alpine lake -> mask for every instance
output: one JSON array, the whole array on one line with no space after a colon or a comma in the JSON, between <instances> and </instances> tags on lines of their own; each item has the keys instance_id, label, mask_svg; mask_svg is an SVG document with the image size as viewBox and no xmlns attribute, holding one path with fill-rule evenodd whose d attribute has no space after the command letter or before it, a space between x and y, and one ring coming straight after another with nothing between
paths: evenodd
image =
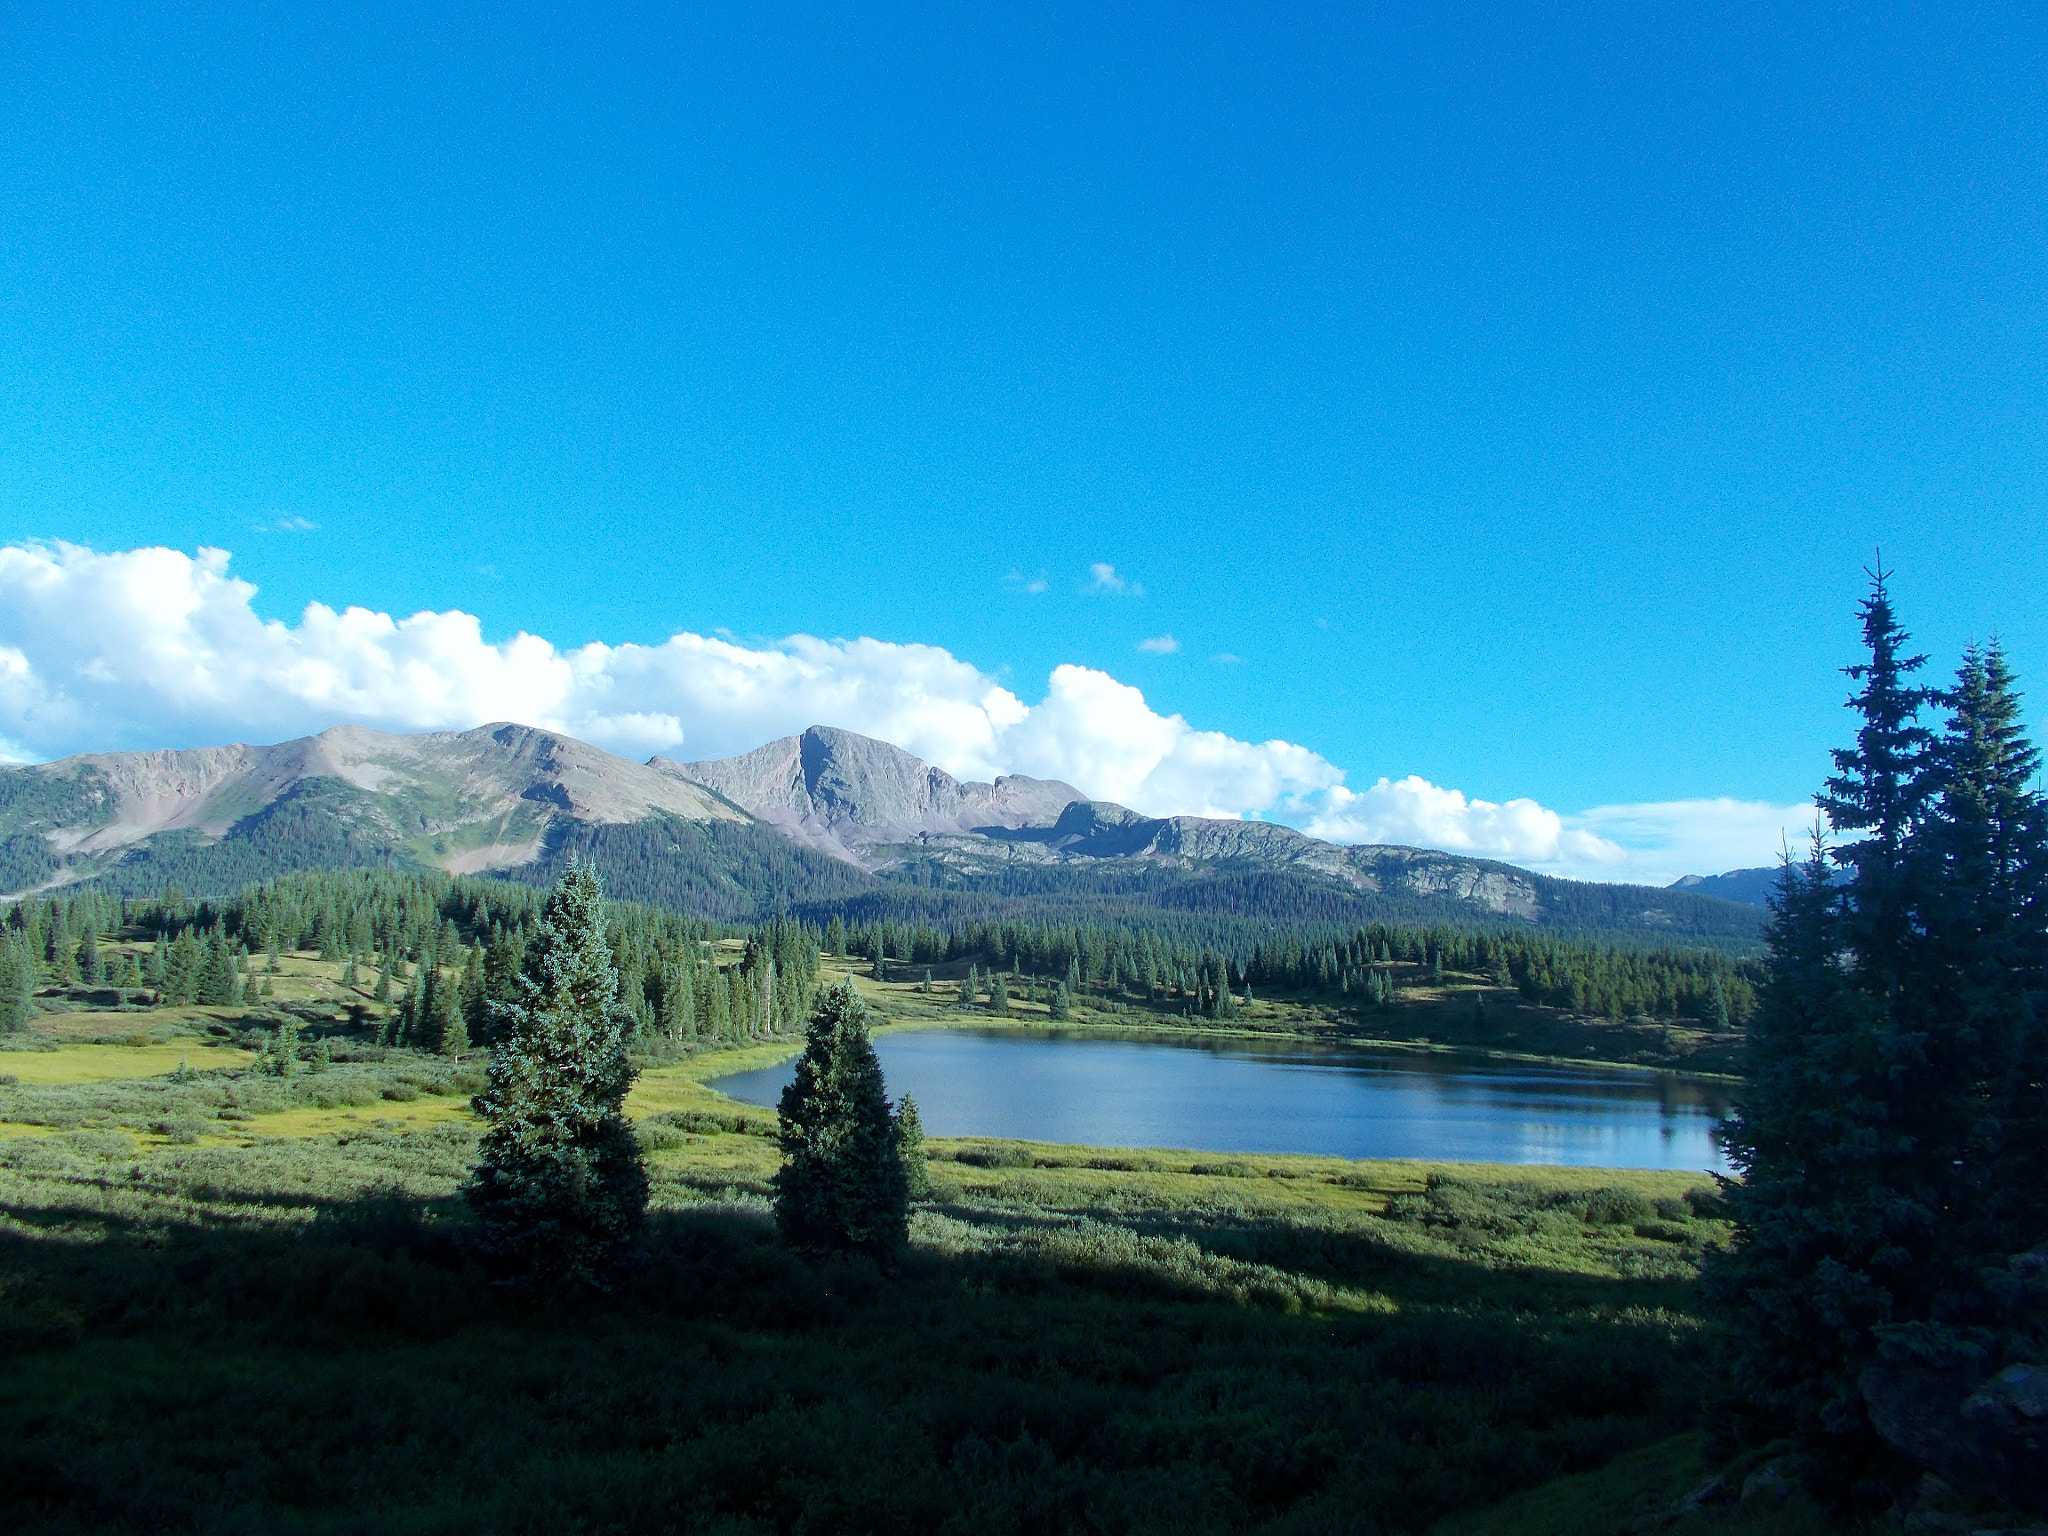
<instances>
[{"instance_id":1,"label":"alpine lake","mask_svg":"<svg viewBox=\"0 0 2048 1536\"><path fill-rule=\"evenodd\" d=\"M875 1042L891 1097L914 1096L927 1134L944 1137L991 1137L1124 1148L1167 1147L1216 1152L1322 1154L1350 1158L1728 1172L1715 1132L1730 1108L1731 1085L1669 1074L1229 1037L1126 1037L1053 1029L952 1027L882 1033ZM773 1067L728 1075L708 1085L741 1102L773 1107L796 1070L794 1059Z\"/></svg>"}]
</instances>

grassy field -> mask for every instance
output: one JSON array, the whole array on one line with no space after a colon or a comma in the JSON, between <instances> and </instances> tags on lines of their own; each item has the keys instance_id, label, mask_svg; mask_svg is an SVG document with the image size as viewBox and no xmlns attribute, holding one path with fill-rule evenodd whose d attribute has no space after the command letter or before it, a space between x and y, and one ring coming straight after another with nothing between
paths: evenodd
<instances>
[{"instance_id":1,"label":"grassy field","mask_svg":"<svg viewBox=\"0 0 2048 1536\"><path fill-rule=\"evenodd\" d=\"M630 1099L654 1182L653 1218L641 1262L614 1294L541 1306L493 1291L466 1258L458 1188L473 1156L478 1065L377 1049L346 1033L334 982L297 956L293 1002L334 1010L326 1067L284 1080L245 1063L261 1016L193 1009L146 1045L117 1044L133 1017L72 1015L25 1049L1 1054L0 1233L0 1521L8 1530L233 1532L1432 1531L1458 1536L1818 1529L1812 1510L1744 1507L1666 1517L1704 1474L1694 1425L1717 1343L1693 1277L1728 1231L1698 1176L1102 1149L979 1140L933 1142L934 1199L915 1213L912 1250L896 1270L789 1253L769 1221L772 1115L718 1096L703 1080L786 1054L789 1041L649 1065ZM913 1027L950 1016L910 987L878 999Z\"/></svg>"}]
</instances>

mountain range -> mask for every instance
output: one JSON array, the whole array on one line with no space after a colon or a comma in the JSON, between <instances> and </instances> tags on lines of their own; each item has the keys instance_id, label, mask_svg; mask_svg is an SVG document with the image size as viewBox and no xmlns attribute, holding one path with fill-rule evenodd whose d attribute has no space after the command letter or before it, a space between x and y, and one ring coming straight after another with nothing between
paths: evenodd
<instances>
[{"instance_id":1,"label":"mountain range","mask_svg":"<svg viewBox=\"0 0 2048 1536\"><path fill-rule=\"evenodd\" d=\"M1060 782L1015 776L964 783L895 746L843 730L818 726L727 760L633 762L556 732L495 723L469 731L398 735L345 725L283 744L86 755L0 772L0 891L14 896L79 881L141 895L175 885L191 894L218 894L290 869L386 865L544 881L571 855L595 859L614 893L734 921L781 909L935 918L1144 907L1245 919L1506 922L1747 941L1756 935L1762 913L1717 891L1580 884L1460 855L1402 847L1333 845L1271 823L1137 813Z\"/></svg>"}]
</instances>

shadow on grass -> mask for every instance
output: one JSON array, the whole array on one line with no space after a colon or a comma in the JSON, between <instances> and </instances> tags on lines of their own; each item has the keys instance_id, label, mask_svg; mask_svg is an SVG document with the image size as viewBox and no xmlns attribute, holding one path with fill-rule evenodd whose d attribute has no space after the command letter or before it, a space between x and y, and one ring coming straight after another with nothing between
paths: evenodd
<instances>
[{"instance_id":1,"label":"shadow on grass","mask_svg":"<svg viewBox=\"0 0 2048 1536\"><path fill-rule=\"evenodd\" d=\"M759 1212L720 1206L655 1214L640 1254L609 1294L522 1298L493 1287L468 1252L460 1203L398 1192L209 1191L207 1200L110 1178L88 1188L44 1185L50 1201L9 1204L0 1241L0 1518L11 1530L910 1530L1007 1531L1410 1530L1610 1458L1687 1422L1699 1360L1698 1330L1667 1308L1684 1288L1589 1275L1539 1276L1450 1254L1405 1251L1369 1235L1209 1211L1149 1223L1087 1210L934 1209L919 1220L927 1239L889 1272L859 1258L791 1253ZM1369 1287L1389 1304L1366 1309L1317 1303L1328 1285Z\"/></svg>"}]
</instances>

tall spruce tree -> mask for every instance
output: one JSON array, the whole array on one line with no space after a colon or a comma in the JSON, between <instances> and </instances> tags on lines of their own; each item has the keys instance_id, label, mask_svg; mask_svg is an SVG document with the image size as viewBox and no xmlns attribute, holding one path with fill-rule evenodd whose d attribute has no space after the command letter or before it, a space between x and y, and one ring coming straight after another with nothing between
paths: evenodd
<instances>
[{"instance_id":1,"label":"tall spruce tree","mask_svg":"<svg viewBox=\"0 0 2048 1536\"><path fill-rule=\"evenodd\" d=\"M1830 859L1818 828L1812 860L1787 870L1773 906L1768 970L1748 1032L1745 1085L1725 1135L1742 1182L1732 1188L1739 1243L1709 1283L1736 1316L1736 1385L1750 1439L1792 1434L1821 1492L1839 1502L1880 1501L1916 1481L1923 1469L1899 1453L1898 1415L1964 1392L2008 1354L2015 1336L2007 1286L1989 1278L2010 1255L2048 1238L2040 1191L2039 1108L2042 1065L2028 1058L2039 1013L2043 910L2039 883L2048 867L2033 752L2018 728L2018 702L2002 657L1972 652L1951 692L1935 695L1906 681L1917 667L1877 574L1861 617L1870 660L1856 668L1857 745L1839 752L1821 806L1849 841ZM1950 723L1938 740L1917 718L1930 698L1948 706Z\"/></svg>"},{"instance_id":2,"label":"tall spruce tree","mask_svg":"<svg viewBox=\"0 0 2048 1536\"><path fill-rule=\"evenodd\" d=\"M2048 1186L2048 933L2048 806L2037 789L2040 755L2025 735L2020 697L2001 645L1967 651L1954 689L1944 696L1950 723L1934 748L1938 810L1927 843L1927 927L1935 951L1926 984L1937 1005L1958 1020L1957 1063L1981 1089L1967 1101L1957 1130L1969 1183L1967 1205L1975 1250L2014 1252L2041 1239L2041 1191Z\"/></svg>"},{"instance_id":3,"label":"tall spruce tree","mask_svg":"<svg viewBox=\"0 0 2048 1536\"><path fill-rule=\"evenodd\" d=\"M901 1248L906 1238L907 1188L896 1123L886 1096L882 1072L869 1036L870 1012L850 978L822 995L809 1021L805 1049L780 1103L780 1143L786 1159L774 1178L776 1220L786 1240L797 1246L857 1250L884 1258Z\"/></svg>"},{"instance_id":4,"label":"tall spruce tree","mask_svg":"<svg viewBox=\"0 0 2048 1536\"><path fill-rule=\"evenodd\" d=\"M493 1052L489 1083L472 1105L488 1123L477 1167L464 1191L483 1227L482 1250L508 1277L532 1284L599 1284L642 1229L649 1190L639 1148L621 1107L634 1075L627 1059L626 1039L631 1023L619 1005L617 975L605 936L604 904L598 878L589 865L573 860L548 899L527 944L515 999L500 1006L500 1043Z\"/></svg>"}]
</instances>

